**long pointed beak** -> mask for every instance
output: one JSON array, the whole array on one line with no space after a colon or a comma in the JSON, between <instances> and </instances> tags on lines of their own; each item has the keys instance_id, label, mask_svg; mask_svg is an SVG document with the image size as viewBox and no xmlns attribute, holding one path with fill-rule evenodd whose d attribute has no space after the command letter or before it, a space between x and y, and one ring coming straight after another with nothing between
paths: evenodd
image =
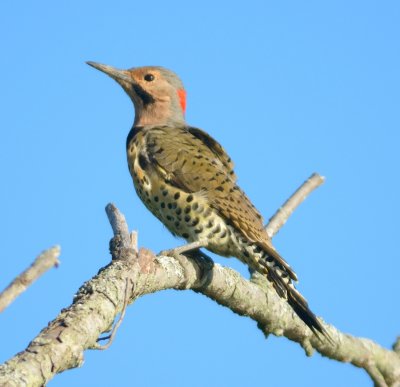
<instances>
[{"instance_id":1,"label":"long pointed beak","mask_svg":"<svg viewBox=\"0 0 400 387\"><path fill-rule=\"evenodd\" d=\"M111 66L98 63L90 61L85 62L92 67L108 75L112 78L118 82L120 80L132 83L132 79L129 75L128 71L115 68Z\"/></svg>"}]
</instances>

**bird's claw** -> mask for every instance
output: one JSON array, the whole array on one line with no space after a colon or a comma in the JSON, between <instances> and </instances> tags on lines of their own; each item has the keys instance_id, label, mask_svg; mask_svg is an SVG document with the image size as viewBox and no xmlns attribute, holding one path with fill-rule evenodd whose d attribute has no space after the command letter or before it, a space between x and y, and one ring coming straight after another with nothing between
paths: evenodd
<instances>
[{"instance_id":1,"label":"bird's claw","mask_svg":"<svg viewBox=\"0 0 400 387\"><path fill-rule=\"evenodd\" d=\"M158 255L162 256L166 256L175 258L179 255L181 255L178 250L178 252L177 253L176 249L168 249L160 251Z\"/></svg>"}]
</instances>

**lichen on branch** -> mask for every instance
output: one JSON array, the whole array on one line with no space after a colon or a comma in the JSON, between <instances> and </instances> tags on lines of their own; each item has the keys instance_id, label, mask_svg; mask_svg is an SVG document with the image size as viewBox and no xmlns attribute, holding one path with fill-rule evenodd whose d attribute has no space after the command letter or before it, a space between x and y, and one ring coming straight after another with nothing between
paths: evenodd
<instances>
[{"instance_id":1,"label":"lichen on branch","mask_svg":"<svg viewBox=\"0 0 400 387\"><path fill-rule=\"evenodd\" d=\"M80 288L71 306L65 309L34 338L27 348L0 366L0 386L42 386L58 373L82 365L85 349L99 349L98 338L110 330L118 314L124 311L127 304L146 294L168 289L184 290L189 289L202 294L240 315L252 318L265 335L273 334L285 337L300 344L310 356L315 349L322 355L341 362L348 362L365 369L377 386L400 386L400 358L397 344L394 351L385 349L368 339L354 337L343 333L331 325L323 323L334 343L318 339L279 296L264 278L256 275L250 280L246 280L233 270L214 263L209 257L200 252L176 258L163 255L157 256L148 249L137 249L137 234L130 234L125 218L114 205L108 204L107 213L114 232L110 247L113 261ZM282 207L272 219L270 225L271 235L275 234L305 197L323 181L318 175L313 175Z\"/></svg>"}]
</instances>

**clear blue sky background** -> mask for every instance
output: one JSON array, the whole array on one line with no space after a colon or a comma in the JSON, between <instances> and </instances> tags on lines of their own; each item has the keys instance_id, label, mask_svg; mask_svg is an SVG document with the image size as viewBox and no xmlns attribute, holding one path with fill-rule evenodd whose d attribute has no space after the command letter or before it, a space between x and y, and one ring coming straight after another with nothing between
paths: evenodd
<instances>
[{"instance_id":1,"label":"clear blue sky background","mask_svg":"<svg viewBox=\"0 0 400 387\"><path fill-rule=\"evenodd\" d=\"M144 208L134 192L126 164L125 140L133 119L132 103L115 82L85 64L88 59L124 68L148 64L169 67L181 75L188 92L187 122L205 129L220 141L235 161L240 184L267 219L314 170L328 177L325 185L308 198L274 240L277 248L296 270L300 279L299 287L316 313L345 332L370 338L389 348L400 331L400 317L398 307L400 256L398 244L400 209L399 165L400 161L400 6L398 1L201 1L39 1L23 2L4 0L0 4L1 59L0 64L0 152L2 220L0 288L4 287L42 250L56 243L62 246L61 267L45 275L0 316L1 343L0 362L21 350L62 308L68 306L79 286L109 262L108 245L112 233L104 212L105 205L112 200L125 214L131 227L140 231L140 244L157 251L179 244ZM370 386L370 381L363 371L318 356L307 358L299 346L282 338L265 339L254 323L195 293L170 291L140 298L129 310L113 346L106 352L86 352L84 367L55 377L52 386L121 385L154 386ZM215 257L216 261L249 275L241 262Z\"/></svg>"}]
</instances>

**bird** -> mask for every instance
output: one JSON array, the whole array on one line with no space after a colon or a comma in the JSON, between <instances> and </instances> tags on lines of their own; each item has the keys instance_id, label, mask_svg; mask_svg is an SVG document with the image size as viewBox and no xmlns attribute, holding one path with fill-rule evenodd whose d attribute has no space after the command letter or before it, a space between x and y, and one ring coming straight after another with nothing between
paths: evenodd
<instances>
[{"instance_id":1,"label":"bird","mask_svg":"<svg viewBox=\"0 0 400 387\"><path fill-rule=\"evenodd\" d=\"M126 144L128 167L138 196L150 212L159 219L174 236L182 237L188 243L172 250L173 254L180 254L202 248L224 257L235 257L247 265L251 270L261 273L272 283L278 295L287 301L296 314L311 330L318 338L321 334L329 339L328 333L314 313L310 309L306 300L293 284L299 279L294 271L273 246L265 228L262 216L238 184L233 162L219 142L203 130L187 124L185 119L186 103L186 91L180 78L172 71L160 66L135 67L123 70L107 65L89 61L87 64L113 78L124 90L133 102L135 113L134 123L127 137Z\"/></svg>"}]
</instances>

